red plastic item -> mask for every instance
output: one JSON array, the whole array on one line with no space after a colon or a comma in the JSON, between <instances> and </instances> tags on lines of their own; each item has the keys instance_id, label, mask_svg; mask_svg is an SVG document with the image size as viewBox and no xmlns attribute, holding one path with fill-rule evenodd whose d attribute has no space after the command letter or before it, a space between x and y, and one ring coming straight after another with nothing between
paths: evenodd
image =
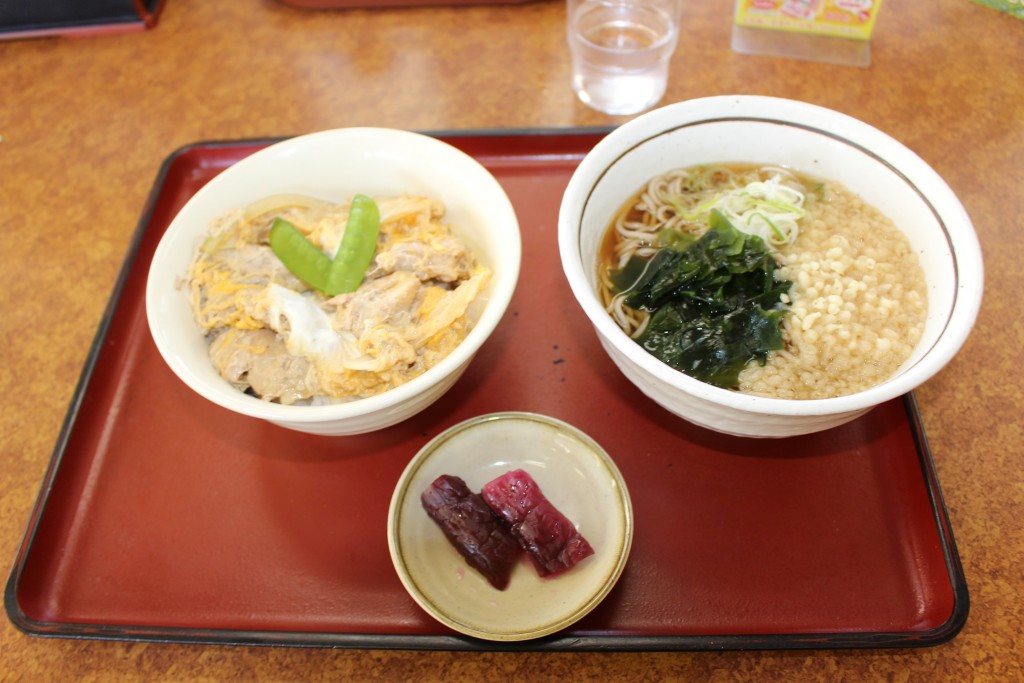
<instances>
[{"instance_id":1,"label":"red plastic item","mask_svg":"<svg viewBox=\"0 0 1024 683\"><path fill-rule=\"evenodd\" d=\"M957 635L968 615L968 593L934 468L911 395L885 404L856 421L824 433L778 441L727 437L690 425L664 411L634 388L610 362L564 280L557 249L556 222L561 193L577 163L606 131L542 131L438 135L487 165L505 187L520 215L525 257L518 290L502 323L452 391L418 417L375 434L337 438L309 436L232 414L195 395L166 368L148 333L144 305L146 272L159 238L181 205L215 174L271 141L199 143L172 154L159 175L68 414L6 589L5 607L13 623L26 632L47 636L347 647L451 649L620 650L759 648L911 647L941 643ZM567 631L536 641L500 645L457 635L426 615L405 592L390 561L385 527L392 490L409 459L437 433L465 419L496 411L534 411L562 419L589 433L614 458L631 491L636 521L631 558L618 584L601 605Z\"/></svg>"}]
</instances>

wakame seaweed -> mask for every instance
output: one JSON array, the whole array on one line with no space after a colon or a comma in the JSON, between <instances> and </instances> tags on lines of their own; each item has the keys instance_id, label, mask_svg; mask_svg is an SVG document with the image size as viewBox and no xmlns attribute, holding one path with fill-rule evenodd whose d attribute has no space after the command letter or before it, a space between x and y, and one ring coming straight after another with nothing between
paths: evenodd
<instances>
[{"instance_id":1,"label":"wakame seaweed","mask_svg":"<svg viewBox=\"0 0 1024 683\"><path fill-rule=\"evenodd\" d=\"M649 260L635 257L620 270L612 274L613 280L626 291L625 305L652 313L649 324L637 340L645 349L672 367L700 380L725 388L736 388L741 370L753 359L764 365L770 352L782 348L783 342L780 326L784 311L780 308L781 296L789 290L791 282L775 278L776 263L760 237L738 231L721 212L714 210L711 214L709 230L695 243L661 249Z\"/></svg>"}]
</instances>

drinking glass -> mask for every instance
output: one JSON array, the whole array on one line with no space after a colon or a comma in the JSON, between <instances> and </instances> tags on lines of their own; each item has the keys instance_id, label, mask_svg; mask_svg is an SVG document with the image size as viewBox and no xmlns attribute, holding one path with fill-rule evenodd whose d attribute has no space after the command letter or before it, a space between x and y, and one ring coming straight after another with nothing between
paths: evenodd
<instances>
[{"instance_id":1,"label":"drinking glass","mask_svg":"<svg viewBox=\"0 0 1024 683\"><path fill-rule=\"evenodd\" d=\"M642 112L657 103L663 96L666 89L670 59L676 48L681 0L567 0L567 36L572 58L572 78L573 88L580 100L596 110L612 115L627 115Z\"/></svg>"}]
</instances>

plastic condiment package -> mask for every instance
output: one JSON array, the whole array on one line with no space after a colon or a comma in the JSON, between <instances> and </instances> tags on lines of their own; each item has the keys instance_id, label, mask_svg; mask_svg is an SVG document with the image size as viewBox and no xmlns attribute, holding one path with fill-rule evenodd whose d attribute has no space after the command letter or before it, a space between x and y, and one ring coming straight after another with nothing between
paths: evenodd
<instances>
[{"instance_id":1,"label":"plastic condiment package","mask_svg":"<svg viewBox=\"0 0 1024 683\"><path fill-rule=\"evenodd\" d=\"M737 26L761 29L779 30L860 40L870 40L882 0L736 0L735 22Z\"/></svg>"}]
</instances>

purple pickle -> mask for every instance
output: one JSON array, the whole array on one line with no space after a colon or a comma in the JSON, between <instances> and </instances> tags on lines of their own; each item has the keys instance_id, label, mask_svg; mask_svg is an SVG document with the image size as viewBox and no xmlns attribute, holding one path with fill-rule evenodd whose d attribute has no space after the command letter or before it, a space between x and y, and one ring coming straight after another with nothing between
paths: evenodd
<instances>
[{"instance_id":1,"label":"purple pickle","mask_svg":"<svg viewBox=\"0 0 1024 683\"><path fill-rule=\"evenodd\" d=\"M513 470L485 484L481 491L482 497L491 510L503 519L522 546L530 555L539 573L543 576L555 575L570 569L580 561L594 553L593 549L568 518L564 515L544 496L539 487L529 474L522 470Z\"/></svg>"},{"instance_id":2,"label":"purple pickle","mask_svg":"<svg viewBox=\"0 0 1024 683\"><path fill-rule=\"evenodd\" d=\"M449 541L465 559L470 566L479 572L497 589L503 590L508 586L512 570L522 551L519 543L495 516L479 494L472 492L460 477L449 475L440 475L421 495L421 501L426 512L440 527Z\"/></svg>"}]
</instances>

